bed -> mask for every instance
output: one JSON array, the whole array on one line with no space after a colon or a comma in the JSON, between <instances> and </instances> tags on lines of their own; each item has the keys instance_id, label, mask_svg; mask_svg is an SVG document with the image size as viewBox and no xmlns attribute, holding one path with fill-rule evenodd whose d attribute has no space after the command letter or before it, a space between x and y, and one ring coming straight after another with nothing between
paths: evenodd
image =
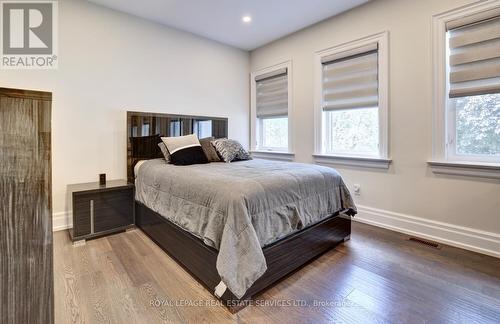
<instances>
[{"instance_id":1,"label":"bed","mask_svg":"<svg viewBox=\"0 0 500 324\"><path fill-rule=\"evenodd\" d=\"M148 137L161 131L162 123L168 122L162 135L173 136L201 132L197 121L203 120L206 134L209 123L218 127L208 127L209 134L215 137L227 137L227 120L205 117L182 116L128 112L129 143L128 168L136 187L136 225L230 308L233 312L246 305L245 300L249 299L321 254L350 237L351 217L357 212L350 195L340 175L333 169L314 165L261 160L257 159L230 163L214 163L185 166L176 166L168 164L159 157ZM149 123L146 133L143 127L145 121ZM181 127L167 127L174 124Z\"/></svg>"}]
</instances>

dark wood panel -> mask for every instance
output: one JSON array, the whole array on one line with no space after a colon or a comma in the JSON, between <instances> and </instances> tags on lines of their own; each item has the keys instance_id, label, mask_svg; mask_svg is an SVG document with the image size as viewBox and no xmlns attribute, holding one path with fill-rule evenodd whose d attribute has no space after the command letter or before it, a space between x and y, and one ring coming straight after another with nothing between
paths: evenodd
<instances>
[{"instance_id":1,"label":"dark wood panel","mask_svg":"<svg viewBox=\"0 0 500 324\"><path fill-rule=\"evenodd\" d=\"M136 225L144 231L159 246L180 263L196 278L198 278L207 289L212 290L220 281L220 277L215 270L218 251L206 245L191 234L181 229L161 216L140 203L136 202L135 205Z\"/></svg>"},{"instance_id":2,"label":"dark wood panel","mask_svg":"<svg viewBox=\"0 0 500 324\"><path fill-rule=\"evenodd\" d=\"M119 179L117 180L107 180L105 184L102 185L98 182L83 183L75 184L71 184L67 186L67 191L70 193L90 193L105 192L111 190L115 190L116 188L120 189L121 188L132 188L134 187L133 183L129 183L127 180Z\"/></svg>"},{"instance_id":3,"label":"dark wood panel","mask_svg":"<svg viewBox=\"0 0 500 324\"><path fill-rule=\"evenodd\" d=\"M336 246L350 236L351 228L351 221L349 216L345 215L339 215L327 219L304 230L287 237L263 249L268 268L265 274L255 282L253 286L247 292L246 297L255 296L264 289L302 266L311 260ZM228 296L229 299L234 296Z\"/></svg>"},{"instance_id":4,"label":"dark wood panel","mask_svg":"<svg viewBox=\"0 0 500 324\"><path fill-rule=\"evenodd\" d=\"M254 297L275 283L323 253L329 250L350 236L351 226L350 217L345 215L335 215L323 221L293 234L263 249L268 268L264 275L256 281L241 300L245 300ZM216 269L217 250L206 245L198 238L175 225L140 203L136 201L136 225L140 228L165 251L176 260L211 292L220 281L220 277ZM236 311L245 305L227 289L221 299L227 304L232 311Z\"/></svg>"},{"instance_id":5,"label":"dark wood panel","mask_svg":"<svg viewBox=\"0 0 500 324\"><path fill-rule=\"evenodd\" d=\"M53 323L53 315L52 207L51 196L51 94L43 92L0 88L0 300L0 323Z\"/></svg>"},{"instance_id":6,"label":"dark wood panel","mask_svg":"<svg viewBox=\"0 0 500 324\"><path fill-rule=\"evenodd\" d=\"M28 99L51 102L52 100L52 93L50 92L30 90L19 89L5 88L0 88L0 95L6 97L16 98L23 99Z\"/></svg>"},{"instance_id":7,"label":"dark wood panel","mask_svg":"<svg viewBox=\"0 0 500 324\"><path fill-rule=\"evenodd\" d=\"M91 234L91 221L90 217L91 211L91 206L90 201L95 198L95 194L91 193L85 193L83 194L73 194L73 227L72 232L74 237L78 237Z\"/></svg>"},{"instance_id":8,"label":"dark wood panel","mask_svg":"<svg viewBox=\"0 0 500 324\"><path fill-rule=\"evenodd\" d=\"M75 241L79 240L88 239L123 230L134 225L134 186L125 180L109 180L105 185L101 185L97 182L68 185L68 192L71 193L71 202L73 214L73 227L70 231L71 238Z\"/></svg>"},{"instance_id":9,"label":"dark wood panel","mask_svg":"<svg viewBox=\"0 0 500 324\"><path fill-rule=\"evenodd\" d=\"M94 204L94 217L95 215L94 224L95 232L101 232L111 230L120 227L129 225L134 223L133 214L134 203L133 188L125 188L127 189L115 190L104 193L97 194Z\"/></svg>"},{"instance_id":10,"label":"dark wood panel","mask_svg":"<svg viewBox=\"0 0 500 324\"><path fill-rule=\"evenodd\" d=\"M205 137L224 138L228 136L228 119L220 117L195 116L142 112L135 112L129 111L127 114L127 178L129 182L134 182L133 168L138 160L157 158L163 156L157 145L161 141L159 137L166 136L178 136L196 133L200 138ZM205 128L207 122L211 128Z\"/></svg>"}]
</instances>

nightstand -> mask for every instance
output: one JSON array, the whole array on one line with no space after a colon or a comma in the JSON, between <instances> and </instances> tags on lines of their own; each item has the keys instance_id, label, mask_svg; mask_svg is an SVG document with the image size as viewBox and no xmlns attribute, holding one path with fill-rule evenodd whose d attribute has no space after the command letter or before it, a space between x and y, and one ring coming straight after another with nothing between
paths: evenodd
<instances>
[{"instance_id":1,"label":"nightstand","mask_svg":"<svg viewBox=\"0 0 500 324\"><path fill-rule=\"evenodd\" d=\"M112 180L101 186L98 182L68 185L68 200L70 204L70 210L72 210L73 228L69 230L73 244L77 245L85 242L85 240L133 228L135 223L134 206L134 185L124 180Z\"/></svg>"}]
</instances>

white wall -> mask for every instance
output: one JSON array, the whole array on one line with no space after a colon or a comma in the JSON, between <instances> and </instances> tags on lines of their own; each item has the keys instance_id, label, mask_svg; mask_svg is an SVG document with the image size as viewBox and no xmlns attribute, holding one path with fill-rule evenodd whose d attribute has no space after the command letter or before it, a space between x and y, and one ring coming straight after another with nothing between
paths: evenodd
<instances>
[{"instance_id":1,"label":"white wall","mask_svg":"<svg viewBox=\"0 0 500 324\"><path fill-rule=\"evenodd\" d=\"M66 184L96 181L98 173L106 172L109 179L126 177L126 110L133 110L222 116L229 117L229 135L248 146L249 74L250 70L248 53L201 38L82 1L66 0L59 2L59 69L52 71L0 71L0 86L53 91L53 200L57 226L65 226ZM435 176L425 164L431 155L432 87L430 32L432 15L470 2L470 0L376 0L251 52L251 70L257 70L289 59L293 59L294 149L297 161L312 162L313 144L313 52L384 30L390 31L390 153L394 163L388 172L342 167L337 167L349 184L360 183L362 196L355 197L361 212L358 219L384 226L419 234L464 247L500 256L500 186L498 182L462 177Z\"/></svg>"},{"instance_id":2,"label":"white wall","mask_svg":"<svg viewBox=\"0 0 500 324\"><path fill-rule=\"evenodd\" d=\"M64 226L64 212L66 208L66 184L97 181L99 173L107 173L107 179L126 178L126 110L133 110L229 117L229 136L248 146L249 66L249 53L189 34L155 24L83 1L64 0L59 2L59 69L51 71L34 70L0 71L0 86L27 89L51 91L53 95L52 141L53 145L53 209L56 217L55 226Z\"/></svg>"},{"instance_id":3,"label":"white wall","mask_svg":"<svg viewBox=\"0 0 500 324\"><path fill-rule=\"evenodd\" d=\"M349 184L357 183L361 185L361 196L355 197L361 212L358 218L368 222L422 235L460 246L500 256L500 182L469 178L434 175L425 162L431 158L432 94L431 38L431 16L472 2L468 0L376 0L337 16L251 52L251 70L253 71L291 59L293 66L293 143L297 161L311 162L314 148L313 113L313 52L386 30L390 32L390 155L394 162L388 172L365 169L342 167L337 168Z\"/></svg>"}]
</instances>

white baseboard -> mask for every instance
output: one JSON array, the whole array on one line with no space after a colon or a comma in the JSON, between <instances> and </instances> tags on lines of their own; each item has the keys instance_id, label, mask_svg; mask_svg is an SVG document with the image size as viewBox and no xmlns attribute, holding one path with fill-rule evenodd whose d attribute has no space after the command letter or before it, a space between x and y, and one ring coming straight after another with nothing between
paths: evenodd
<instances>
[{"instance_id":1,"label":"white baseboard","mask_svg":"<svg viewBox=\"0 0 500 324\"><path fill-rule=\"evenodd\" d=\"M72 217L71 213L63 212L53 213L53 231L58 231L67 229L72 228Z\"/></svg>"},{"instance_id":2,"label":"white baseboard","mask_svg":"<svg viewBox=\"0 0 500 324\"><path fill-rule=\"evenodd\" d=\"M500 258L500 234L459 226L447 223L434 221L399 213L358 205L358 213L352 220L368 224L435 241L441 243ZM60 212L53 215L53 231L58 231L67 229L72 227L72 220L71 213Z\"/></svg>"},{"instance_id":3,"label":"white baseboard","mask_svg":"<svg viewBox=\"0 0 500 324\"><path fill-rule=\"evenodd\" d=\"M500 258L500 234L464 227L442 222L434 221L422 218L394 212L358 205L358 213L352 220L372 225L431 240L448 245L457 247Z\"/></svg>"}]
</instances>

